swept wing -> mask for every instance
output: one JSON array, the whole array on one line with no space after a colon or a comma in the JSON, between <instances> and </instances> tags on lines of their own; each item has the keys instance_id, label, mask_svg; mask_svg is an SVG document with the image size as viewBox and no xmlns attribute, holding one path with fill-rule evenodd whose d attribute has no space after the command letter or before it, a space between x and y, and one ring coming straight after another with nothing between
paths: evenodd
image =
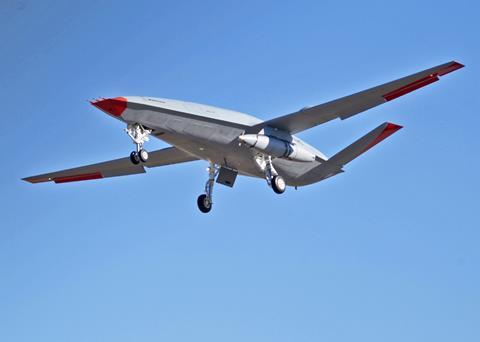
<instances>
[{"instance_id":1,"label":"swept wing","mask_svg":"<svg viewBox=\"0 0 480 342\"><path fill-rule=\"evenodd\" d=\"M387 83L344 97L319 105L305 109L261 123L252 127L251 131L258 131L267 126L279 129L294 134L329 121L338 118L345 119L369 109L394 99L439 80L439 77L463 67L463 65L454 61L447 63L413 74L391 82Z\"/></svg>"},{"instance_id":2,"label":"swept wing","mask_svg":"<svg viewBox=\"0 0 480 342\"><path fill-rule=\"evenodd\" d=\"M56 183L62 183L88 180L127 175L145 173L144 167L150 168L160 166L180 163L197 160L199 159L175 147L174 147L167 148L155 151L149 153L149 158L147 162L143 164L135 165L131 162L129 157L117 159L90 165L39 175L22 179L31 183L36 183L52 181Z\"/></svg>"}]
</instances>

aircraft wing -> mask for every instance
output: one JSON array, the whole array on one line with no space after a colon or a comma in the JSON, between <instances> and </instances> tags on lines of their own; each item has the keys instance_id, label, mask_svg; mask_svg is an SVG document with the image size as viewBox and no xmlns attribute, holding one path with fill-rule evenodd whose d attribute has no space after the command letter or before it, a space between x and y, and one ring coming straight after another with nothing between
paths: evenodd
<instances>
[{"instance_id":1,"label":"aircraft wing","mask_svg":"<svg viewBox=\"0 0 480 342\"><path fill-rule=\"evenodd\" d=\"M89 180L134 174L145 173L144 166L149 167L154 167L180 163L197 160L199 159L174 147L167 148L151 152L149 152L149 157L146 163L135 165L131 162L129 157L94 164L65 170L24 178L23 180L33 183L52 181L56 183L60 183Z\"/></svg>"},{"instance_id":2,"label":"aircraft wing","mask_svg":"<svg viewBox=\"0 0 480 342\"><path fill-rule=\"evenodd\" d=\"M309 182L307 183L316 182L328 178L339 173L344 172L342 167L371 148L397 131L403 127L392 123L385 122L356 141L327 160L311 170L303 176Z\"/></svg>"},{"instance_id":3,"label":"aircraft wing","mask_svg":"<svg viewBox=\"0 0 480 342\"><path fill-rule=\"evenodd\" d=\"M414 74L409 76L344 97L319 105L301 110L297 112L266 121L252 127L252 131L258 131L267 126L277 128L288 132L294 134L337 118L345 119L386 102L390 101L396 98L439 80L439 77L465 66L455 61L452 61Z\"/></svg>"}]
</instances>

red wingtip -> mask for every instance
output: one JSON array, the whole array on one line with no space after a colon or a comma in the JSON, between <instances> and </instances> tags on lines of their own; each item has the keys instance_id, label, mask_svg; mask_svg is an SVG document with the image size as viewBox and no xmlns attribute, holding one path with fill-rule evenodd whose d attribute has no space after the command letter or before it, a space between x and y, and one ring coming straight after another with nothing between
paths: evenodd
<instances>
[{"instance_id":1,"label":"red wingtip","mask_svg":"<svg viewBox=\"0 0 480 342\"><path fill-rule=\"evenodd\" d=\"M452 63L438 72L438 75L441 76L445 75L449 73L464 67L464 65L455 61L452 62Z\"/></svg>"},{"instance_id":2,"label":"red wingtip","mask_svg":"<svg viewBox=\"0 0 480 342\"><path fill-rule=\"evenodd\" d=\"M390 101L413 91L430 84L439 80L439 76L442 76L459 69L464 67L464 65L455 61L453 61L446 66L436 72L415 81L392 91L383 95L382 95L386 101Z\"/></svg>"},{"instance_id":3,"label":"red wingtip","mask_svg":"<svg viewBox=\"0 0 480 342\"><path fill-rule=\"evenodd\" d=\"M97 99L99 100L90 101L92 105L110 114L118 117L119 116L124 112L127 107L127 99L123 97L117 97L115 98L111 98L107 99L103 98Z\"/></svg>"}]
</instances>

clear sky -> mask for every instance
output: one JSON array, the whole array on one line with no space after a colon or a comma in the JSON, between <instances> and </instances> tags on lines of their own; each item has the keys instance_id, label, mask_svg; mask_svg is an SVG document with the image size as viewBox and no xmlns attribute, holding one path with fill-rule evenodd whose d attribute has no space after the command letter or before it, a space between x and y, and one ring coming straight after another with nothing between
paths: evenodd
<instances>
[{"instance_id":1,"label":"clear sky","mask_svg":"<svg viewBox=\"0 0 480 342\"><path fill-rule=\"evenodd\" d=\"M162 1L142 2L98 1L4 0L0 2L0 88L3 153L0 183L0 342L35 341L241 341L391 341L480 341L480 327L479 110L479 5L474 1L293 1L289 3L277 1ZM33 185L20 181L25 176L127 156L133 147L121 124L88 104L85 100L100 96L147 95L199 102L241 111L266 119L368 88L450 60L462 61L467 67L441 78L440 82L345 121L336 120L299 135L329 156L387 120L405 128L347 166L344 174L311 186L277 196L264 181L240 177L233 189L217 185L214 208L209 215L199 213L195 198L204 190L206 161L148 170L148 174L60 185L50 183ZM167 145L158 140L147 144L150 151Z\"/></svg>"}]
</instances>

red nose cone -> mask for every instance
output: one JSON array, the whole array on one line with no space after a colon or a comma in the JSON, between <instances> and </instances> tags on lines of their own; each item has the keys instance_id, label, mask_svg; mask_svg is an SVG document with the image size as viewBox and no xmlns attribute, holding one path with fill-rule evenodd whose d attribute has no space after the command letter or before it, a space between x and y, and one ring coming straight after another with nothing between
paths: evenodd
<instances>
[{"instance_id":1,"label":"red nose cone","mask_svg":"<svg viewBox=\"0 0 480 342\"><path fill-rule=\"evenodd\" d=\"M119 116L124 112L127 107L127 99L123 97L115 97L117 98L105 99L101 99L93 101L91 101L91 104L100 109L110 114L118 117Z\"/></svg>"}]
</instances>

